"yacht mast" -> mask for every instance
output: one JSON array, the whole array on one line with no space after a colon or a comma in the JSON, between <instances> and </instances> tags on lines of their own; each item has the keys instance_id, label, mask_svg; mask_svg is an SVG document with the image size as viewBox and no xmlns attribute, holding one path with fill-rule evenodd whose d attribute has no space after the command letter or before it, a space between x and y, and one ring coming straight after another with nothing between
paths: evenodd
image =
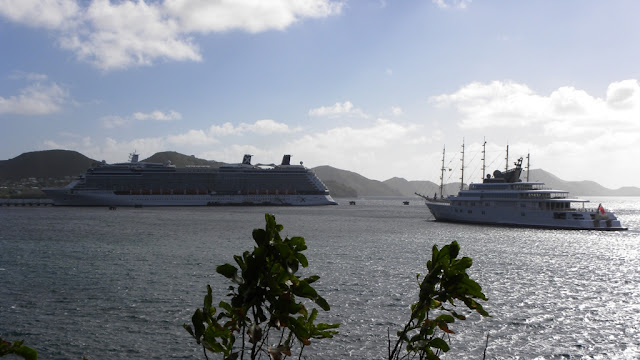
<instances>
[{"instance_id":1,"label":"yacht mast","mask_svg":"<svg viewBox=\"0 0 640 360\"><path fill-rule=\"evenodd\" d=\"M482 161L482 178L484 181L486 169L486 138L483 138L483 142Z\"/></svg>"},{"instance_id":2,"label":"yacht mast","mask_svg":"<svg viewBox=\"0 0 640 360\"><path fill-rule=\"evenodd\" d=\"M509 162L508 157L509 159L509 145L507 145L506 150L506 156L505 161L506 159L505 166L505 172L508 171Z\"/></svg>"},{"instance_id":3,"label":"yacht mast","mask_svg":"<svg viewBox=\"0 0 640 360\"><path fill-rule=\"evenodd\" d=\"M464 139L463 137L462 149L461 154L462 152L461 163L461 179L460 177L461 182L460 186L460 190L463 190L464 184Z\"/></svg>"},{"instance_id":4,"label":"yacht mast","mask_svg":"<svg viewBox=\"0 0 640 360\"><path fill-rule=\"evenodd\" d=\"M441 169L440 186L439 191L440 189L440 197L442 200L443 196L443 188L444 184L443 183L444 179L445 165L445 146L443 146L443 150L442 163Z\"/></svg>"},{"instance_id":5,"label":"yacht mast","mask_svg":"<svg viewBox=\"0 0 640 360\"><path fill-rule=\"evenodd\" d=\"M530 153L528 153L527 156L527 172L526 181L529 182L530 163Z\"/></svg>"}]
</instances>

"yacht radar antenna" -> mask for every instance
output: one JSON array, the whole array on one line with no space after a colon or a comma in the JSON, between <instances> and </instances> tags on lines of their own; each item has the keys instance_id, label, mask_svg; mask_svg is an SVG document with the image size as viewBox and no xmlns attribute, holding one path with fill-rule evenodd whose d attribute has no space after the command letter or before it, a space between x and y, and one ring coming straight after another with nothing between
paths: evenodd
<instances>
[{"instance_id":1,"label":"yacht radar antenna","mask_svg":"<svg viewBox=\"0 0 640 360\"><path fill-rule=\"evenodd\" d=\"M129 160L130 160L131 163L137 163L139 160L139 156L136 152L136 150L134 150L134 152L129 154L130 156Z\"/></svg>"}]
</instances>

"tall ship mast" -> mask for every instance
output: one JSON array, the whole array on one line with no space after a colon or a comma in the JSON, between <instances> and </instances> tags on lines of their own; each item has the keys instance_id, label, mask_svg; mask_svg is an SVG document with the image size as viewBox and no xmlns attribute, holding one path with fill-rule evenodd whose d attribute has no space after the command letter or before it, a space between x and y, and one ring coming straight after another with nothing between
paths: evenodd
<instances>
[{"instance_id":1,"label":"tall ship mast","mask_svg":"<svg viewBox=\"0 0 640 360\"><path fill-rule=\"evenodd\" d=\"M484 180L486 173L486 145L487 143L485 138L483 141L482 159L482 177Z\"/></svg>"},{"instance_id":2,"label":"tall ship mast","mask_svg":"<svg viewBox=\"0 0 640 360\"><path fill-rule=\"evenodd\" d=\"M441 200L443 198L444 178L444 174L446 169L445 166L445 147L443 146L442 164L441 167L440 185L439 188L440 196Z\"/></svg>"},{"instance_id":3,"label":"tall ship mast","mask_svg":"<svg viewBox=\"0 0 640 360\"><path fill-rule=\"evenodd\" d=\"M460 179L461 181L460 186L460 190L463 190L464 186L464 160L465 150L464 152L465 147L464 143L464 139L463 139L461 155L461 175Z\"/></svg>"}]
</instances>

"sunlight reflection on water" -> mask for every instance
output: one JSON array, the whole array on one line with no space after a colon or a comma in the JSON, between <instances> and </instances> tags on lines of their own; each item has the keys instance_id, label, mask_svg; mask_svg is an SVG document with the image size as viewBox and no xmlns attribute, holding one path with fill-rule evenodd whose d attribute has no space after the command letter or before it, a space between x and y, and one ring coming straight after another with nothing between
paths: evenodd
<instances>
[{"instance_id":1,"label":"sunlight reflection on water","mask_svg":"<svg viewBox=\"0 0 640 360\"><path fill-rule=\"evenodd\" d=\"M251 249L251 229L264 226L264 212L272 212L284 227L284 235L306 237L310 267L303 272L322 276L315 286L332 306L331 312L320 314L320 321L341 323L340 332L333 340L314 343L303 353L314 359L332 359L350 357L358 359L386 358L388 330L393 336L407 318L409 306L417 297L416 273L424 273L433 243L441 246L457 239L464 255L474 258L471 276L481 284L489 300L484 306L492 317L469 316L467 321L454 324L450 342L452 349L443 359L482 358L487 332L489 336L488 359L637 359L640 353L640 199L594 199L615 211L630 230L625 232L561 231L446 224L428 221L427 209L416 201L405 207L397 200L358 200L358 205L315 208L274 208L120 209L116 210L64 208L0 209L0 228L0 265L4 288L0 292L0 334L13 339L26 338L26 343L38 349L42 359L91 358L202 358L201 352L181 326L202 303L206 284L211 283L216 300L223 300L228 284L215 271L215 266L232 260L232 255Z\"/></svg>"}]
</instances>

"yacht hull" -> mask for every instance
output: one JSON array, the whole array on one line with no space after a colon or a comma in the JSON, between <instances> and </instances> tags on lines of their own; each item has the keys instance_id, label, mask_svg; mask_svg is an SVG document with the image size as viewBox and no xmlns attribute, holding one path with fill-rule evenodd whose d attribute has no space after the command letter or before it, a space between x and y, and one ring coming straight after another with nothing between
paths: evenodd
<instances>
[{"instance_id":1,"label":"yacht hull","mask_svg":"<svg viewBox=\"0 0 640 360\"><path fill-rule=\"evenodd\" d=\"M426 204L436 221L494 225L524 227L531 227L555 229L619 231L620 230L627 230L612 213L600 214L595 211L552 211L525 209L519 210L513 207L502 207L504 208L481 206L470 207L466 206L457 206L446 203L427 202Z\"/></svg>"}]
</instances>

